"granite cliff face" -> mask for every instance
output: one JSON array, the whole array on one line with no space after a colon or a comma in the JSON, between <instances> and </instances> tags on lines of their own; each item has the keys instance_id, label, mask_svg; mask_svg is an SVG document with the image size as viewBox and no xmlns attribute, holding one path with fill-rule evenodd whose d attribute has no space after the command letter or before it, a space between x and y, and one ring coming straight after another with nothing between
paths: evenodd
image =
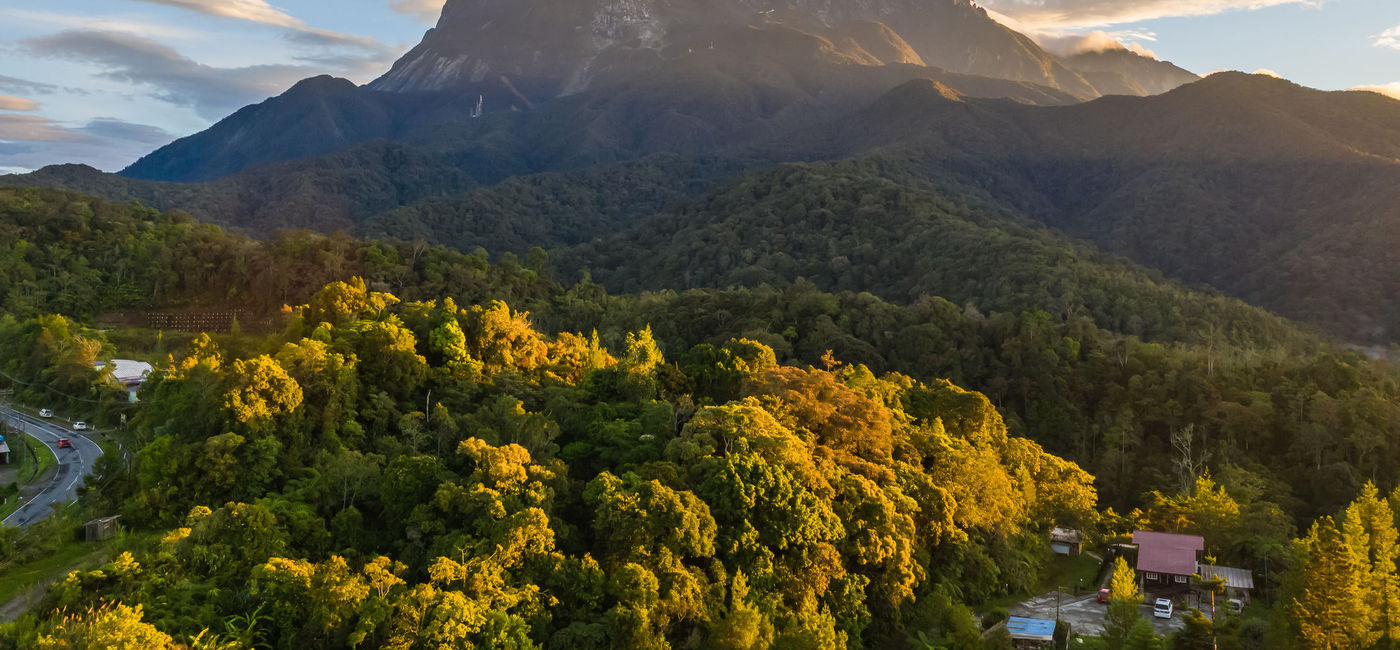
<instances>
[{"instance_id":1,"label":"granite cliff face","mask_svg":"<svg viewBox=\"0 0 1400 650\"><path fill-rule=\"evenodd\" d=\"M792 29L831 42L834 55L867 64L912 63L944 68L954 72L1040 84L1086 99L1100 94L1091 83L1024 36L997 23L969 0L798 0L787 2L760 0L448 0L438 25L427 33L421 44L402 57L389 72L370 84L370 89L403 92L470 88L485 83L506 83L532 102L578 92L602 80L648 70L665 61L730 40L735 31Z\"/></svg>"}]
</instances>

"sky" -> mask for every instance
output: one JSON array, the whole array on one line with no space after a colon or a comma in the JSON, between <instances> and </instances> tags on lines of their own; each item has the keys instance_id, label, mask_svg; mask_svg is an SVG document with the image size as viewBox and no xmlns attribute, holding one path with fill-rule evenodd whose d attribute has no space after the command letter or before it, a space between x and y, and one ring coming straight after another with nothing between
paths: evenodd
<instances>
[{"instance_id":1,"label":"sky","mask_svg":"<svg viewBox=\"0 0 1400 650\"><path fill-rule=\"evenodd\" d=\"M280 93L300 79L326 73L364 83L380 75L434 23L443 0L4 0L0 7L0 173L28 171L53 163L80 162L113 172L169 141L199 131L240 108ZM1400 0L980 0L995 18L1029 35L1057 54L1120 43L1202 74L1222 70L1265 71L1313 88L1340 90L1363 87L1400 96Z\"/></svg>"}]
</instances>

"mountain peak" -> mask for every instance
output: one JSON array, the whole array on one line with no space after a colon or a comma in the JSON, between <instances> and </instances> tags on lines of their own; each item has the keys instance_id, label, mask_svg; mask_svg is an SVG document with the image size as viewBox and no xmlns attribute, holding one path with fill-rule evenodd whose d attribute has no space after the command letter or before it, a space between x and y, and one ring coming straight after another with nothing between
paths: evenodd
<instances>
[{"instance_id":1,"label":"mountain peak","mask_svg":"<svg viewBox=\"0 0 1400 650\"><path fill-rule=\"evenodd\" d=\"M709 50L736 30L784 27L855 48L865 56L850 56L855 61L872 58L881 63L911 63L944 68L954 72L1036 83L1086 98L1098 95L1093 86L1026 37L992 20L982 8L968 0L794 0L776 5L769 0L448 0L436 27L428 31L421 43L396 62L390 71L368 85L373 90L410 91L474 88L481 84L506 80L531 102L576 93L603 80L657 68L662 62Z\"/></svg>"},{"instance_id":2,"label":"mountain peak","mask_svg":"<svg viewBox=\"0 0 1400 650\"><path fill-rule=\"evenodd\" d=\"M324 74L302 80L293 85L285 94L308 92L324 93L339 92L353 92L359 88L356 84L346 79Z\"/></svg>"}]
</instances>

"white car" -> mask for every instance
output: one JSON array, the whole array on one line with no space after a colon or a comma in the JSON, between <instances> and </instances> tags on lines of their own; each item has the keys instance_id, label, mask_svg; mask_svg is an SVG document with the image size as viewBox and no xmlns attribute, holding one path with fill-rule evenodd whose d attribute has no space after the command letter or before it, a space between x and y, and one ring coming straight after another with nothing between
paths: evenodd
<instances>
[{"instance_id":1,"label":"white car","mask_svg":"<svg viewBox=\"0 0 1400 650\"><path fill-rule=\"evenodd\" d=\"M53 411L50 409L39 409L39 416L42 418L53 418Z\"/></svg>"},{"instance_id":2,"label":"white car","mask_svg":"<svg viewBox=\"0 0 1400 650\"><path fill-rule=\"evenodd\" d=\"M86 423L82 421L78 421L73 423L72 428L79 431L88 429Z\"/></svg>"},{"instance_id":3,"label":"white car","mask_svg":"<svg viewBox=\"0 0 1400 650\"><path fill-rule=\"evenodd\" d=\"M1155 602L1153 613L1154 617L1169 619L1173 617L1174 605L1170 599L1164 598L1158 598Z\"/></svg>"}]
</instances>

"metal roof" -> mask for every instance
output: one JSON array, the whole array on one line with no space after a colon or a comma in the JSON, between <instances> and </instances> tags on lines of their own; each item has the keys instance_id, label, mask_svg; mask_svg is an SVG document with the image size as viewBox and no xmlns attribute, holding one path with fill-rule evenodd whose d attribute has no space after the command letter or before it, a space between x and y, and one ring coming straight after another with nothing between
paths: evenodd
<instances>
[{"instance_id":1,"label":"metal roof","mask_svg":"<svg viewBox=\"0 0 1400 650\"><path fill-rule=\"evenodd\" d=\"M1035 619L1012 616L1007 621L1007 629L1013 639L1018 640L1053 641L1056 622L1048 619Z\"/></svg>"},{"instance_id":2,"label":"metal roof","mask_svg":"<svg viewBox=\"0 0 1400 650\"><path fill-rule=\"evenodd\" d=\"M1204 540L1201 536L1175 534L1146 531L1134 531L1133 540L1138 546L1138 560L1137 567L1138 571L1175 575L1194 575L1197 570L1197 554L1204 550Z\"/></svg>"},{"instance_id":3,"label":"metal roof","mask_svg":"<svg viewBox=\"0 0 1400 650\"><path fill-rule=\"evenodd\" d=\"M1217 576L1224 579L1226 588L1249 589L1255 589L1251 571L1240 568L1217 566L1200 566L1200 573L1203 578L1209 580Z\"/></svg>"},{"instance_id":4,"label":"metal roof","mask_svg":"<svg viewBox=\"0 0 1400 650\"><path fill-rule=\"evenodd\" d=\"M1053 542L1072 543L1078 543L1082 541L1082 534L1079 530L1055 527L1052 530L1049 537Z\"/></svg>"},{"instance_id":5,"label":"metal roof","mask_svg":"<svg viewBox=\"0 0 1400 650\"><path fill-rule=\"evenodd\" d=\"M149 362L120 359L115 359L110 362L94 361L94 367L99 370L103 369L110 364L113 368L112 376L117 382L128 383L137 383L143 381L155 370Z\"/></svg>"}]
</instances>

